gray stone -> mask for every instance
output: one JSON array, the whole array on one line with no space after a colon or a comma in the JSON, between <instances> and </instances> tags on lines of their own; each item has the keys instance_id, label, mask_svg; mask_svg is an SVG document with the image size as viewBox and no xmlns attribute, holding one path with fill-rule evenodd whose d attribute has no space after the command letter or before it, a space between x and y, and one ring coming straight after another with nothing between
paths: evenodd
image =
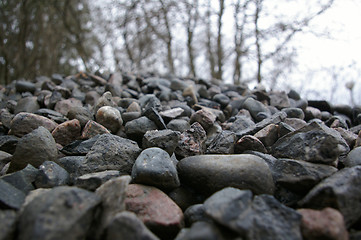
<instances>
[{"instance_id":1,"label":"gray stone","mask_svg":"<svg viewBox=\"0 0 361 240\"><path fill-rule=\"evenodd\" d=\"M85 239L93 221L95 212L101 201L97 195L91 192L79 188L63 186L64 187L56 187L37 196L25 206L19 218L19 222L18 227L19 231L19 235L17 239L21 240L50 239L66 239L70 240L81 239Z\"/></svg>"},{"instance_id":2,"label":"gray stone","mask_svg":"<svg viewBox=\"0 0 361 240\"><path fill-rule=\"evenodd\" d=\"M153 107L152 107L145 110L144 115L145 116L149 119L153 121L159 130L160 129L165 129L167 128L165 123L162 117L157 110Z\"/></svg>"},{"instance_id":3,"label":"gray stone","mask_svg":"<svg viewBox=\"0 0 361 240\"><path fill-rule=\"evenodd\" d=\"M290 104L289 99L286 93L282 91L280 92L272 92L269 94L270 100L270 105L275 107L279 109L282 109L290 107Z\"/></svg>"},{"instance_id":4,"label":"gray stone","mask_svg":"<svg viewBox=\"0 0 361 240\"><path fill-rule=\"evenodd\" d=\"M233 187L241 189L250 189L256 194L260 194L264 193L273 194L275 188L272 176L271 171L265 161L261 158L254 155L244 154L237 155L204 155L188 157L181 160L178 164L178 172L181 182L207 195L211 194L225 187Z\"/></svg>"},{"instance_id":5,"label":"gray stone","mask_svg":"<svg viewBox=\"0 0 361 240\"><path fill-rule=\"evenodd\" d=\"M9 172L13 172L25 168L27 164L30 164L37 168L45 161L53 161L57 159L58 153L57 147L54 139L48 130L43 127L40 127L35 130L21 138L17 145L16 150L12 158L9 170Z\"/></svg>"},{"instance_id":6,"label":"gray stone","mask_svg":"<svg viewBox=\"0 0 361 240\"><path fill-rule=\"evenodd\" d=\"M70 109L74 107L74 106L78 106L79 107L83 106L82 102L79 100L74 98L70 98L68 99L57 101L57 102L54 108L55 111L57 111L61 113L66 117Z\"/></svg>"},{"instance_id":7,"label":"gray stone","mask_svg":"<svg viewBox=\"0 0 361 240\"><path fill-rule=\"evenodd\" d=\"M203 110L199 110L193 114L192 115L190 119L190 124L196 122L200 123L203 128L207 131L210 127L212 127L216 120L216 117L212 112L205 109L201 109Z\"/></svg>"},{"instance_id":8,"label":"gray stone","mask_svg":"<svg viewBox=\"0 0 361 240\"><path fill-rule=\"evenodd\" d=\"M26 97L19 100L16 107L14 111L14 114L17 114L21 112L26 112L33 113L40 109L40 107L37 100L37 97Z\"/></svg>"},{"instance_id":9,"label":"gray stone","mask_svg":"<svg viewBox=\"0 0 361 240\"><path fill-rule=\"evenodd\" d=\"M190 125L189 122L183 119L173 119L175 120L171 120L167 125L167 128L172 130L175 131L184 132L190 129Z\"/></svg>"},{"instance_id":10,"label":"gray stone","mask_svg":"<svg viewBox=\"0 0 361 240\"><path fill-rule=\"evenodd\" d=\"M60 165L63 168L69 173L69 184L73 184L75 181L75 180L79 175L79 169L82 164L85 160L85 156L66 156L68 157L63 157L56 160L56 163Z\"/></svg>"},{"instance_id":11,"label":"gray stone","mask_svg":"<svg viewBox=\"0 0 361 240\"><path fill-rule=\"evenodd\" d=\"M125 131L127 135L130 138L134 140L141 140L146 132L149 131L153 130L157 130L157 127L155 123L146 117L144 116L128 122L127 122L125 126Z\"/></svg>"},{"instance_id":12,"label":"gray stone","mask_svg":"<svg viewBox=\"0 0 361 240\"><path fill-rule=\"evenodd\" d=\"M11 159L12 155L6 152L0 150L0 172L2 168L11 161Z\"/></svg>"},{"instance_id":13,"label":"gray stone","mask_svg":"<svg viewBox=\"0 0 361 240\"><path fill-rule=\"evenodd\" d=\"M343 162L343 164L347 167L353 167L359 165L361 165L361 147L356 147L347 154L347 156Z\"/></svg>"},{"instance_id":14,"label":"gray stone","mask_svg":"<svg viewBox=\"0 0 361 240\"><path fill-rule=\"evenodd\" d=\"M212 220L206 213L205 209L204 204L196 204L189 207L184 211L184 215L185 221L186 226L191 226L193 223L201 221L206 222L206 221L211 222Z\"/></svg>"},{"instance_id":15,"label":"gray stone","mask_svg":"<svg viewBox=\"0 0 361 240\"><path fill-rule=\"evenodd\" d=\"M166 129L162 130L154 130L148 131L144 134L142 144L143 149L153 147L158 147L164 150L170 155L174 154L175 149L178 145L178 143L180 139L180 132L171 130L169 129Z\"/></svg>"},{"instance_id":16,"label":"gray stone","mask_svg":"<svg viewBox=\"0 0 361 240\"><path fill-rule=\"evenodd\" d=\"M257 138L251 135L246 135L242 137L236 142L234 149L235 153L242 153L248 150L257 151L262 153L266 153L267 151L265 147L261 141Z\"/></svg>"},{"instance_id":17,"label":"gray stone","mask_svg":"<svg viewBox=\"0 0 361 240\"><path fill-rule=\"evenodd\" d=\"M181 186L175 189L168 193L168 196L184 211L189 207L192 205L202 202L204 199L204 197L190 188L187 187L183 185L181 185Z\"/></svg>"},{"instance_id":18,"label":"gray stone","mask_svg":"<svg viewBox=\"0 0 361 240\"><path fill-rule=\"evenodd\" d=\"M26 196L24 192L18 189L11 184L2 179L0 179L0 208L4 208L19 209L24 202Z\"/></svg>"},{"instance_id":19,"label":"gray stone","mask_svg":"<svg viewBox=\"0 0 361 240\"><path fill-rule=\"evenodd\" d=\"M98 220L98 225L95 233L93 234L96 236L95 239L100 238L102 234L105 229L111 222L117 214L125 210L125 206L126 190L131 179L130 176L126 175L127 176L123 176L111 179L100 186L95 192L97 196L99 196L102 202L102 207L103 209L100 217Z\"/></svg>"},{"instance_id":20,"label":"gray stone","mask_svg":"<svg viewBox=\"0 0 361 240\"><path fill-rule=\"evenodd\" d=\"M80 138L81 134L81 127L80 122L76 119L72 119L74 120L69 120L60 124L52 131L52 135L57 144L64 146Z\"/></svg>"},{"instance_id":21,"label":"gray stone","mask_svg":"<svg viewBox=\"0 0 361 240\"><path fill-rule=\"evenodd\" d=\"M78 177L77 177L74 185L81 188L91 191L95 190L101 185L107 181L113 178L119 177L120 175L119 171L115 170L105 170L107 171L86 174Z\"/></svg>"},{"instance_id":22,"label":"gray stone","mask_svg":"<svg viewBox=\"0 0 361 240\"><path fill-rule=\"evenodd\" d=\"M64 146L60 151L66 155L76 155L74 156L80 155L84 155L84 156L89 152L91 148L97 140L98 139L100 135L98 135L86 140L78 140L74 141L68 145Z\"/></svg>"},{"instance_id":23,"label":"gray stone","mask_svg":"<svg viewBox=\"0 0 361 240\"><path fill-rule=\"evenodd\" d=\"M0 210L0 223L1 221L0 228L0 240L10 240L14 239L15 233L16 228L17 214L15 211L11 210Z\"/></svg>"},{"instance_id":24,"label":"gray stone","mask_svg":"<svg viewBox=\"0 0 361 240\"><path fill-rule=\"evenodd\" d=\"M277 141L278 137L278 126L274 124L270 124L264 128L260 130L256 133L255 132L254 137L258 138L263 144L265 147L269 147L271 146Z\"/></svg>"},{"instance_id":25,"label":"gray stone","mask_svg":"<svg viewBox=\"0 0 361 240\"><path fill-rule=\"evenodd\" d=\"M83 175L84 174L94 172L98 172L108 170L119 170L121 175L126 174L130 174L133 165L141 150L136 142L117 136L109 134L104 134L100 136L86 156L85 161L81 165L79 169L79 174Z\"/></svg>"},{"instance_id":26,"label":"gray stone","mask_svg":"<svg viewBox=\"0 0 361 240\"><path fill-rule=\"evenodd\" d=\"M282 111L286 112L287 116L287 118L295 118L302 119L302 121L305 117L303 110L299 108L283 108Z\"/></svg>"},{"instance_id":27,"label":"gray stone","mask_svg":"<svg viewBox=\"0 0 361 240\"><path fill-rule=\"evenodd\" d=\"M233 188L226 188L213 195L205 201L204 206L207 214L213 218L217 222L237 232L242 238L247 239L302 239L300 230L301 216L296 211L281 204L273 196L267 195L262 195L256 196L252 200L252 192L245 190L240 190Z\"/></svg>"},{"instance_id":28,"label":"gray stone","mask_svg":"<svg viewBox=\"0 0 361 240\"><path fill-rule=\"evenodd\" d=\"M104 106L100 108L99 108L97 112L96 113L96 121L105 127L111 131L109 132L115 133L119 130L123 123L122 117L121 116L119 110L113 107L109 106Z\"/></svg>"},{"instance_id":29,"label":"gray stone","mask_svg":"<svg viewBox=\"0 0 361 240\"><path fill-rule=\"evenodd\" d=\"M16 146L20 138L17 137L12 135L3 135L5 136L0 136L0 151L2 151L6 152L10 154L13 154L15 152Z\"/></svg>"},{"instance_id":30,"label":"gray stone","mask_svg":"<svg viewBox=\"0 0 361 240\"><path fill-rule=\"evenodd\" d=\"M42 108L35 112L35 114L45 117L54 121L59 124L64 122L68 120L64 115L56 111L50 109Z\"/></svg>"},{"instance_id":31,"label":"gray stone","mask_svg":"<svg viewBox=\"0 0 361 240\"><path fill-rule=\"evenodd\" d=\"M163 150L159 148L153 147L155 148L148 148L141 152L134 164L132 170L132 178L134 183L137 183L154 186L166 190L170 190L180 186L180 184L176 167L170 157L168 153Z\"/></svg>"},{"instance_id":32,"label":"gray stone","mask_svg":"<svg viewBox=\"0 0 361 240\"><path fill-rule=\"evenodd\" d=\"M232 123L230 127L230 131L237 132L244 130L250 127L255 126L255 123L249 117L242 115L238 116L236 116L236 120Z\"/></svg>"},{"instance_id":33,"label":"gray stone","mask_svg":"<svg viewBox=\"0 0 361 240\"><path fill-rule=\"evenodd\" d=\"M340 155L345 155L349 150L348 145L338 132L323 125L314 122L296 131L286 135L278 140L272 147L272 154L276 157L281 157L294 159L317 163L331 164L337 160Z\"/></svg>"},{"instance_id":34,"label":"gray stone","mask_svg":"<svg viewBox=\"0 0 361 240\"><path fill-rule=\"evenodd\" d=\"M106 91L101 97L97 99L95 104L94 107L94 113L98 113L97 112L101 107L105 106L116 107L116 105L114 101L113 102L113 97L111 93L112 92Z\"/></svg>"},{"instance_id":35,"label":"gray stone","mask_svg":"<svg viewBox=\"0 0 361 240\"><path fill-rule=\"evenodd\" d=\"M176 107L168 110L163 111L159 113L163 118L164 119L168 120L175 119L180 116L181 116L184 111L185 110L179 107Z\"/></svg>"},{"instance_id":36,"label":"gray stone","mask_svg":"<svg viewBox=\"0 0 361 240\"><path fill-rule=\"evenodd\" d=\"M33 184L37 175L39 171L39 170L33 167L32 165L28 164L25 168L19 171L2 176L1 179L9 183L18 189L24 192L24 194L28 194L31 190L35 190Z\"/></svg>"},{"instance_id":37,"label":"gray stone","mask_svg":"<svg viewBox=\"0 0 361 240\"><path fill-rule=\"evenodd\" d=\"M267 115L265 116L270 116L268 108L263 104L260 102L250 97L246 99L243 104L243 108L247 109L251 114L253 118L254 119L258 122L264 119L264 117L259 117L258 114L263 113Z\"/></svg>"},{"instance_id":38,"label":"gray stone","mask_svg":"<svg viewBox=\"0 0 361 240\"><path fill-rule=\"evenodd\" d=\"M35 84L31 82L23 80L17 80L15 83L15 88L18 93L29 92L34 93L36 89Z\"/></svg>"},{"instance_id":39,"label":"gray stone","mask_svg":"<svg viewBox=\"0 0 361 240\"><path fill-rule=\"evenodd\" d=\"M233 154L234 152L234 147L237 139L236 138L236 134L233 132L225 130L216 135L216 136L212 141L208 147L206 151L207 154Z\"/></svg>"},{"instance_id":40,"label":"gray stone","mask_svg":"<svg viewBox=\"0 0 361 240\"><path fill-rule=\"evenodd\" d=\"M10 130L9 134L15 135L16 136L21 137L31 132L41 126L45 127L50 133L58 124L51 120L45 117L41 116L31 113L19 113L12 119L11 123Z\"/></svg>"},{"instance_id":41,"label":"gray stone","mask_svg":"<svg viewBox=\"0 0 361 240\"><path fill-rule=\"evenodd\" d=\"M214 223L204 222L197 222L192 225L190 229L182 229L182 230L177 236L175 240L192 240L205 239L209 240L230 239L238 239L234 237L236 236L224 236L226 235L231 235L230 231L227 231L227 234L226 234L219 229Z\"/></svg>"},{"instance_id":42,"label":"gray stone","mask_svg":"<svg viewBox=\"0 0 361 240\"><path fill-rule=\"evenodd\" d=\"M74 106L69 109L67 117L71 120L72 119L78 119L82 128L84 127L89 120L93 120L93 116L87 108L78 106Z\"/></svg>"},{"instance_id":43,"label":"gray stone","mask_svg":"<svg viewBox=\"0 0 361 240\"><path fill-rule=\"evenodd\" d=\"M160 239L154 235L143 223L134 213L126 211L118 213L108 225L105 231L105 235L104 239L110 240L119 239L145 240L155 240Z\"/></svg>"},{"instance_id":44,"label":"gray stone","mask_svg":"<svg viewBox=\"0 0 361 240\"><path fill-rule=\"evenodd\" d=\"M356 167L342 169L331 176L323 180L310 191L300 203L300 206L308 208L318 209L322 209L326 207L330 207L339 210L343 216L347 227L349 227L358 220L361 218L361 205L359 204L361 201L361 188L359 187L361 183L361 166L354 166Z\"/></svg>"},{"instance_id":45,"label":"gray stone","mask_svg":"<svg viewBox=\"0 0 361 240\"><path fill-rule=\"evenodd\" d=\"M52 161L44 161L39 167L39 171L37 176L36 177L35 182L35 186L38 188L50 188L54 187L68 184L69 180L69 173L63 168L56 163Z\"/></svg>"}]
</instances>

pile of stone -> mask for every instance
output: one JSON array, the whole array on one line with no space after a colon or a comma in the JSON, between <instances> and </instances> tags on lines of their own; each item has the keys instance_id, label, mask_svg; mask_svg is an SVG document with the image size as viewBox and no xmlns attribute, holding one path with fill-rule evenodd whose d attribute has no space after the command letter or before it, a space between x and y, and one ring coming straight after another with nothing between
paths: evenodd
<instances>
[{"instance_id":1,"label":"pile of stone","mask_svg":"<svg viewBox=\"0 0 361 240\"><path fill-rule=\"evenodd\" d=\"M81 73L67 77L55 73L51 78L40 77L32 81L19 80L0 88L0 239L252 239L361 239L361 108L346 106L333 106L325 101L306 101L295 92L264 91L261 87L251 90L244 86L230 86L214 80L192 79L116 73L108 76Z\"/></svg>"}]
</instances>

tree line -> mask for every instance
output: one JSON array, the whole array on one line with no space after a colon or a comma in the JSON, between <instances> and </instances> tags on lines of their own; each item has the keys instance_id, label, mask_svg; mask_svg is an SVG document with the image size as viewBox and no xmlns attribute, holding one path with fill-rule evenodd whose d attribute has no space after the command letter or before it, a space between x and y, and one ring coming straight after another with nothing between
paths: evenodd
<instances>
[{"instance_id":1,"label":"tree line","mask_svg":"<svg viewBox=\"0 0 361 240\"><path fill-rule=\"evenodd\" d=\"M316 18L332 7L334 0L316 0L311 3L299 0L281 0L276 2L268 0L110 0L99 1L73 0L21 0L17 1L0 0L0 81L4 84L19 78L32 79L40 75L50 75L55 72L70 74L77 70L92 71L100 70L150 72L190 77L214 78L223 80L231 78L234 84L255 81L259 83L263 81L276 82L278 78L293 67L297 51L293 44L295 35L313 31L309 24Z\"/></svg>"}]
</instances>

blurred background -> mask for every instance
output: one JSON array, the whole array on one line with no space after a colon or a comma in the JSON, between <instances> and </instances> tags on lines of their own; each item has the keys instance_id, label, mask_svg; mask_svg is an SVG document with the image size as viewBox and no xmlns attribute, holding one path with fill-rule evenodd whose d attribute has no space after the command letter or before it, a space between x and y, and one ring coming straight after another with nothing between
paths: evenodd
<instances>
[{"instance_id":1,"label":"blurred background","mask_svg":"<svg viewBox=\"0 0 361 240\"><path fill-rule=\"evenodd\" d=\"M0 0L0 84L7 84L14 80L23 78L32 80L41 75L50 76L54 73L70 75L79 71L96 72L106 75L115 71L141 73L152 73L161 75L210 79L215 78L230 84L247 84L251 88L260 84L268 90L296 90L306 99L325 99L335 104L361 105L361 29L361 2L357 0L280 0L276 1L266 0L96 0Z\"/></svg>"}]
</instances>

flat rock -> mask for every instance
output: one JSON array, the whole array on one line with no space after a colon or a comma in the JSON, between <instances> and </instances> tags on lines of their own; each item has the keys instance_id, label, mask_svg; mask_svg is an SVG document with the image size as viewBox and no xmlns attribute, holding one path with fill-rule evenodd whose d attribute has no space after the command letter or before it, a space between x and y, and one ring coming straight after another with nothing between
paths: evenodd
<instances>
[{"instance_id":1,"label":"flat rock","mask_svg":"<svg viewBox=\"0 0 361 240\"><path fill-rule=\"evenodd\" d=\"M80 138L81 134L81 126L79 120L75 119L71 120L70 120L58 125L52 132L52 135L55 141L63 146L65 146L76 140Z\"/></svg>"},{"instance_id":2,"label":"flat rock","mask_svg":"<svg viewBox=\"0 0 361 240\"><path fill-rule=\"evenodd\" d=\"M26 194L35 189L33 184L35 181L37 175L38 175L39 171L38 169L33 167L32 165L28 164L25 168L16 172L8 174L5 175L0 178L1 179L9 183Z\"/></svg>"},{"instance_id":3,"label":"flat rock","mask_svg":"<svg viewBox=\"0 0 361 240\"><path fill-rule=\"evenodd\" d=\"M63 187L56 187L37 196L25 206L19 218L19 225L18 223L19 234L18 239L70 239L85 239L91 226L96 208L98 207L101 201L99 197L94 193L75 187L61 186Z\"/></svg>"},{"instance_id":4,"label":"flat rock","mask_svg":"<svg viewBox=\"0 0 361 240\"><path fill-rule=\"evenodd\" d=\"M207 214L218 223L231 229L239 234L244 239L302 239L300 230L301 216L296 211L281 204L273 196L267 195L261 195L253 197L252 192L248 190L241 190L233 188L227 188L215 193L204 202L204 207Z\"/></svg>"},{"instance_id":5,"label":"flat rock","mask_svg":"<svg viewBox=\"0 0 361 240\"><path fill-rule=\"evenodd\" d=\"M18 93L22 93L27 92L34 93L36 89L35 84L31 82L22 80L17 80L15 83L15 88Z\"/></svg>"},{"instance_id":6,"label":"flat rock","mask_svg":"<svg viewBox=\"0 0 361 240\"><path fill-rule=\"evenodd\" d=\"M31 113L18 113L13 119L11 122L9 135L10 134L14 135L20 137L21 137L27 134L41 126L45 127L49 132L53 131L58 124L51 120L45 117L41 116Z\"/></svg>"},{"instance_id":7,"label":"flat rock","mask_svg":"<svg viewBox=\"0 0 361 240\"><path fill-rule=\"evenodd\" d=\"M321 209L329 207L339 210L343 216L347 227L351 226L354 223L361 217L361 207L359 203L361 200L361 190L359 187L361 183L361 166L354 166L356 167L342 169L331 176L325 179L318 184L300 201L299 205L304 208Z\"/></svg>"},{"instance_id":8,"label":"flat rock","mask_svg":"<svg viewBox=\"0 0 361 240\"><path fill-rule=\"evenodd\" d=\"M256 194L263 194L261 193L273 194L275 188L271 172L266 162L261 158L254 155L246 154L241 154L237 155L207 155L193 156L182 159L178 164L178 173L182 183L187 185L207 195L211 194L226 187L233 187L241 189L250 189Z\"/></svg>"},{"instance_id":9,"label":"flat rock","mask_svg":"<svg viewBox=\"0 0 361 240\"><path fill-rule=\"evenodd\" d=\"M0 208L3 209L20 209L21 205L24 203L25 199L26 196L24 192L18 189L11 184L2 179L0 179Z\"/></svg>"},{"instance_id":10,"label":"flat rock","mask_svg":"<svg viewBox=\"0 0 361 240\"><path fill-rule=\"evenodd\" d=\"M43 127L40 127L35 130L21 138L17 145L16 150L12 158L8 173L9 172L13 172L25 168L27 164L31 164L35 167L39 167L44 161L52 161L56 160L58 156L58 152L55 141L49 131Z\"/></svg>"},{"instance_id":11,"label":"flat rock","mask_svg":"<svg viewBox=\"0 0 361 240\"><path fill-rule=\"evenodd\" d=\"M180 186L180 184L176 167L171 158L167 152L157 147L144 149L137 158L133 166L132 171L132 178L134 183L137 183L154 186L166 190L170 190L176 188Z\"/></svg>"},{"instance_id":12,"label":"flat rock","mask_svg":"<svg viewBox=\"0 0 361 240\"><path fill-rule=\"evenodd\" d=\"M77 177L74 185L81 188L91 191L94 191L100 186L107 181L113 178L119 177L120 175L119 171L115 170L105 170L107 171L86 174L78 177Z\"/></svg>"},{"instance_id":13,"label":"flat rock","mask_svg":"<svg viewBox=\"0 0 361 240\"><path fill-rule=\"evenodd\" d=\"M135 213L149 229L159 237L162 238L168 238L175 237L178 232L183 226L183 214L181 209L164 193L158 189L153 187L136 184L130 184L126 192L127 196L125 200L126 210Z\"/></svg>"},{"instance_id":14,"label":"flat rock","mask_svg":"<svg viewBox=\"0 0 361 240\"><path fill-rule=\"evenodd\" d=\"M348 153L349 149L348 145L338 132L323 125L313 122L312 123L296 131L286 135L278 140L272 147L272 154L276 157L281 157L302 160L310 162L327 164L331 164L337 160L340 155L344 155Z\"/></svg>"},{"instance_id":15,"label":"flat rock","mask_svg":"<svg viewBox=\"0 0 361 240\"><path fill-rule=\"evenodd\" d=\"M141 150L136 142L115 135L109 134L102 134L97 140L92 147L90 151L86 156L85 160L82 164L79 169L79 173L82 174L105 171L106 170L119 170L121 175L126 174L131 174L132 167Z\"/></svg>"},{"instance_id":16,"label":"flat rock","mask_svg":"<svg viewBox=\"0 0 361 240\"><path fill-rule=\"evenodd\" d=\"M84 156L89 152L91 148L97 140L100 135L98 135L86 140L76 140L69 144L65 146L60 151L66 155L81 156L85 155Z\"/></svg>"},{"instance_id":17,"label":"flat rock","mask_svg":"<svg viewBox=\"0 0 361 240\"><path fill-rule=\"evenodd\" d=\"M184 132L190 129L191 127L188 121L187 121L183 119L173 119L167 124L167 128L172 130L175 131Z\"/></svg>"},{"instance_id":18,"label":"flat rock","mask_svg":"<svg viewBox=\"0 0 361 240\"><path fill-rule=\"evenodd\" d=\"M340 240L348 240L349 238L342 214L338 211L332 208L326 208L322 210L304 209L299 209L297 210L302 216L301 230L303 238L313 240L321 239Z\"/></svg>"}]
</instances>

